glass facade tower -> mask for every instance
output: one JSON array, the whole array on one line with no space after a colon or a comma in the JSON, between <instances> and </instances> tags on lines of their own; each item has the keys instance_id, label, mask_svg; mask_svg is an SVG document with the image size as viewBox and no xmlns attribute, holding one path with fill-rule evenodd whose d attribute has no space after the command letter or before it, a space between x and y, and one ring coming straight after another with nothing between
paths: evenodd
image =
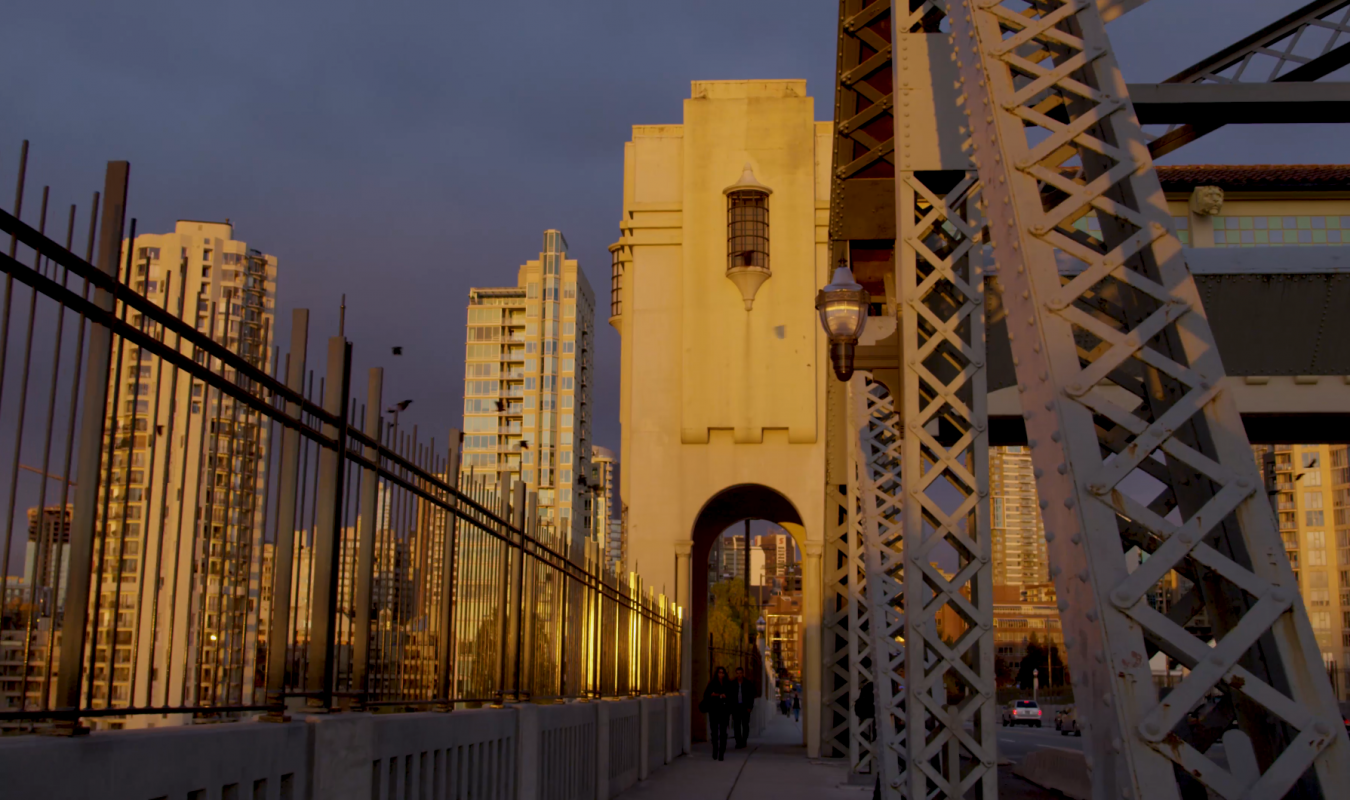
<instances>
[{"instance_id":1,"label":"glass facade tower","mask_svg":"<svg viewBox=\"0 0 1350 800\"><path fill-rule=\"evenodd\" d=\"M594 347L594 295L576 260L567 258L567 242L559 230L547 230L539 258L520 266L515 287L471 288L467 312L462 479L519 480L538 493L541 521L580 540L592 524L586 513L586 477L590 472L591 441L590 432L592 370Z\"/></svg>"}]
</instances>

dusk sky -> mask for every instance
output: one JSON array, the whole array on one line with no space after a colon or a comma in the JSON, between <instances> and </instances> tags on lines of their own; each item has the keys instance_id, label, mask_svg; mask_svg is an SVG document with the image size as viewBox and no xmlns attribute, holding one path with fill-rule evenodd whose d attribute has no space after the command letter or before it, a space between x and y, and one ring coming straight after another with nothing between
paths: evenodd
<instances>
[{"instance_id":1,"label":"dusk sky","mask_svg":"<svg viewBox=\"0 0 1350 800\"><path fill-rule=\"evenodd\" d=\"M594 287L601 317L608 312L608 253L620 221L623 147L633 124L678 123L691 79L806 78L820 120L832 116L837 3L824 0L725 0L474 3L243 2L234 3L22 1L9 5L0 41L0 181L7 209L22 138L32 140L28 186L52 185L54 208L87 203L110 158L131 161L130 212L143 232L167 232L178 218L234 221L237 237L279 259L278 341L286 341L291 308L312 308L311 364L321 359L324 338L336 333L339 297L347 293L347 335L354 343L356 375L376 364L386 366L386 399L415 401L402 420L443 441L445 429L460 425L465 303L469 286L513 284L517 265L539 254L544 228L561 228ZM1108 27L1129 82L1157 82L1301 5L1298 0L1156 0ZM1225 128L1173 155L1165 163L1335 163L1347 160L1344 132L1328 126ZM618 451L618 336L599 319L593 440Z\"/></svg>"}]
</instances>

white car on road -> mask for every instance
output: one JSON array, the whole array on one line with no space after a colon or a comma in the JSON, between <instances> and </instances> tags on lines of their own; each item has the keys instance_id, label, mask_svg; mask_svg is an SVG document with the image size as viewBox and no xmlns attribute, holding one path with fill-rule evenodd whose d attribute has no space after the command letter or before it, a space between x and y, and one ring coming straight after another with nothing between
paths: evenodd
<instances>
[{"instance_id":1,"label":"white car on road","mask_svg":"<svg viewBox=\"0 0 1350 800\"><path fill-rule=\"evenodd\" d=\"M1042 719L1043 713L1036 701L1032 700L1016 700L1007 705L1002 714L1002 722L1003 726L1027 725L1037 727L1042 727Z\"/></svg>"}]
</instances>

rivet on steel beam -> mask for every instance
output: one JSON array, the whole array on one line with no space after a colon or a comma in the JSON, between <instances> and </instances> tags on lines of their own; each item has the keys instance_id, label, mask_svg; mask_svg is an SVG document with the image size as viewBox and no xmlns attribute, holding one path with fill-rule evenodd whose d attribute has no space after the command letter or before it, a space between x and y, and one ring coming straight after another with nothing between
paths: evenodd
<instances>
[{"instance_id":1,"label":"rivet on steel beam","mask_svg":"<svg viewBox=\"0 0 1350 800\"><path fill-rule=\"evenodd\" d=\"M1096 622L1099 617L1098 613L1095 608L1088 610L1085 616L1091 622Z\"/></svg>"},{"instance_id":2,"label":"rivet on steel beam","mask_svg":"<svg viewBox=\"0 0 1350 800\"><path fill-rule=\"evenodd\" d=\"M1053 542L1055 538L1055 534L1051 531L1046 531L1044 537L1046 542L1049 543Z\"/></svg>"},{"instance_id":3,"label":"rivet on steel beam","mask_svg":"<svg viewBox=\"0 0 1350 800\"><path fill-rule=\"evenodd\" d=\"M1062 572L1062 568L1057 565L1050 567L1049 572L1052 578L1057 577Z\"/></svg>"},{"instance_id":4,"label":"rivet on steel beam","mask_svg":"<svg viewBox=\"0 0 1350 800\"><path fill-rule=\"evenodd\" d=\"M1051 436L1051 440L1057 443L1062 439L1061 435L1059 431L1054 431Z\"/></svg>"},{"instance_id":5,"label":"rivet on steel beam","mask_svg":"<svg viewBox=\"0 0 1350 800\"><path fill-rule=\"evenodd\" d=\"M1057 472L1061 475L1067 474L1068 469L1066 463L1062 463L1056 468Z\"/></svg>"},{"instance_id":6,"label":"rivet on steel beam","mask_svg":"<svg viewBox=\"0 0 1350 800\"><path fill-rule=\"evenodd\" d=\"M1077 532L1071 535L1070 540L1072 544L1077 545L1081 543L1081 534Z\"/></svg>"},{"instance_id":7,"label":"rivet on steel beam","mask_svg":"<svg viewBox=\"0 0 1350 800\"><path fill-rule=\"evenodd\" d=\"M1111 593L1111 599L1112 603L1122 610L1127 608L1132 605L1134 599L1131 593L1126 588L1118 588Z\"/></svg>"}]
</instances>

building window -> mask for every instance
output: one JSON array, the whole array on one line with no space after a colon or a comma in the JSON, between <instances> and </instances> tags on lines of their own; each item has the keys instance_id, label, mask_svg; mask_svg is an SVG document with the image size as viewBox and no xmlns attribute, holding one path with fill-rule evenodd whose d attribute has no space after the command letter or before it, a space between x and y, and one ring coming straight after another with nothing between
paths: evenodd
<instances>
[{"instance_id":1,"label":"building window","mask_svg":"<svg viewBox=\"0 0 1350 800\"><path fill-rule=\"evenodd\" d=\"M765 191L745 189L728 192L728 269L743 267L756 267L769 270L769 222L767 205L768 195Z\"/></svg>"}]
</instances>

